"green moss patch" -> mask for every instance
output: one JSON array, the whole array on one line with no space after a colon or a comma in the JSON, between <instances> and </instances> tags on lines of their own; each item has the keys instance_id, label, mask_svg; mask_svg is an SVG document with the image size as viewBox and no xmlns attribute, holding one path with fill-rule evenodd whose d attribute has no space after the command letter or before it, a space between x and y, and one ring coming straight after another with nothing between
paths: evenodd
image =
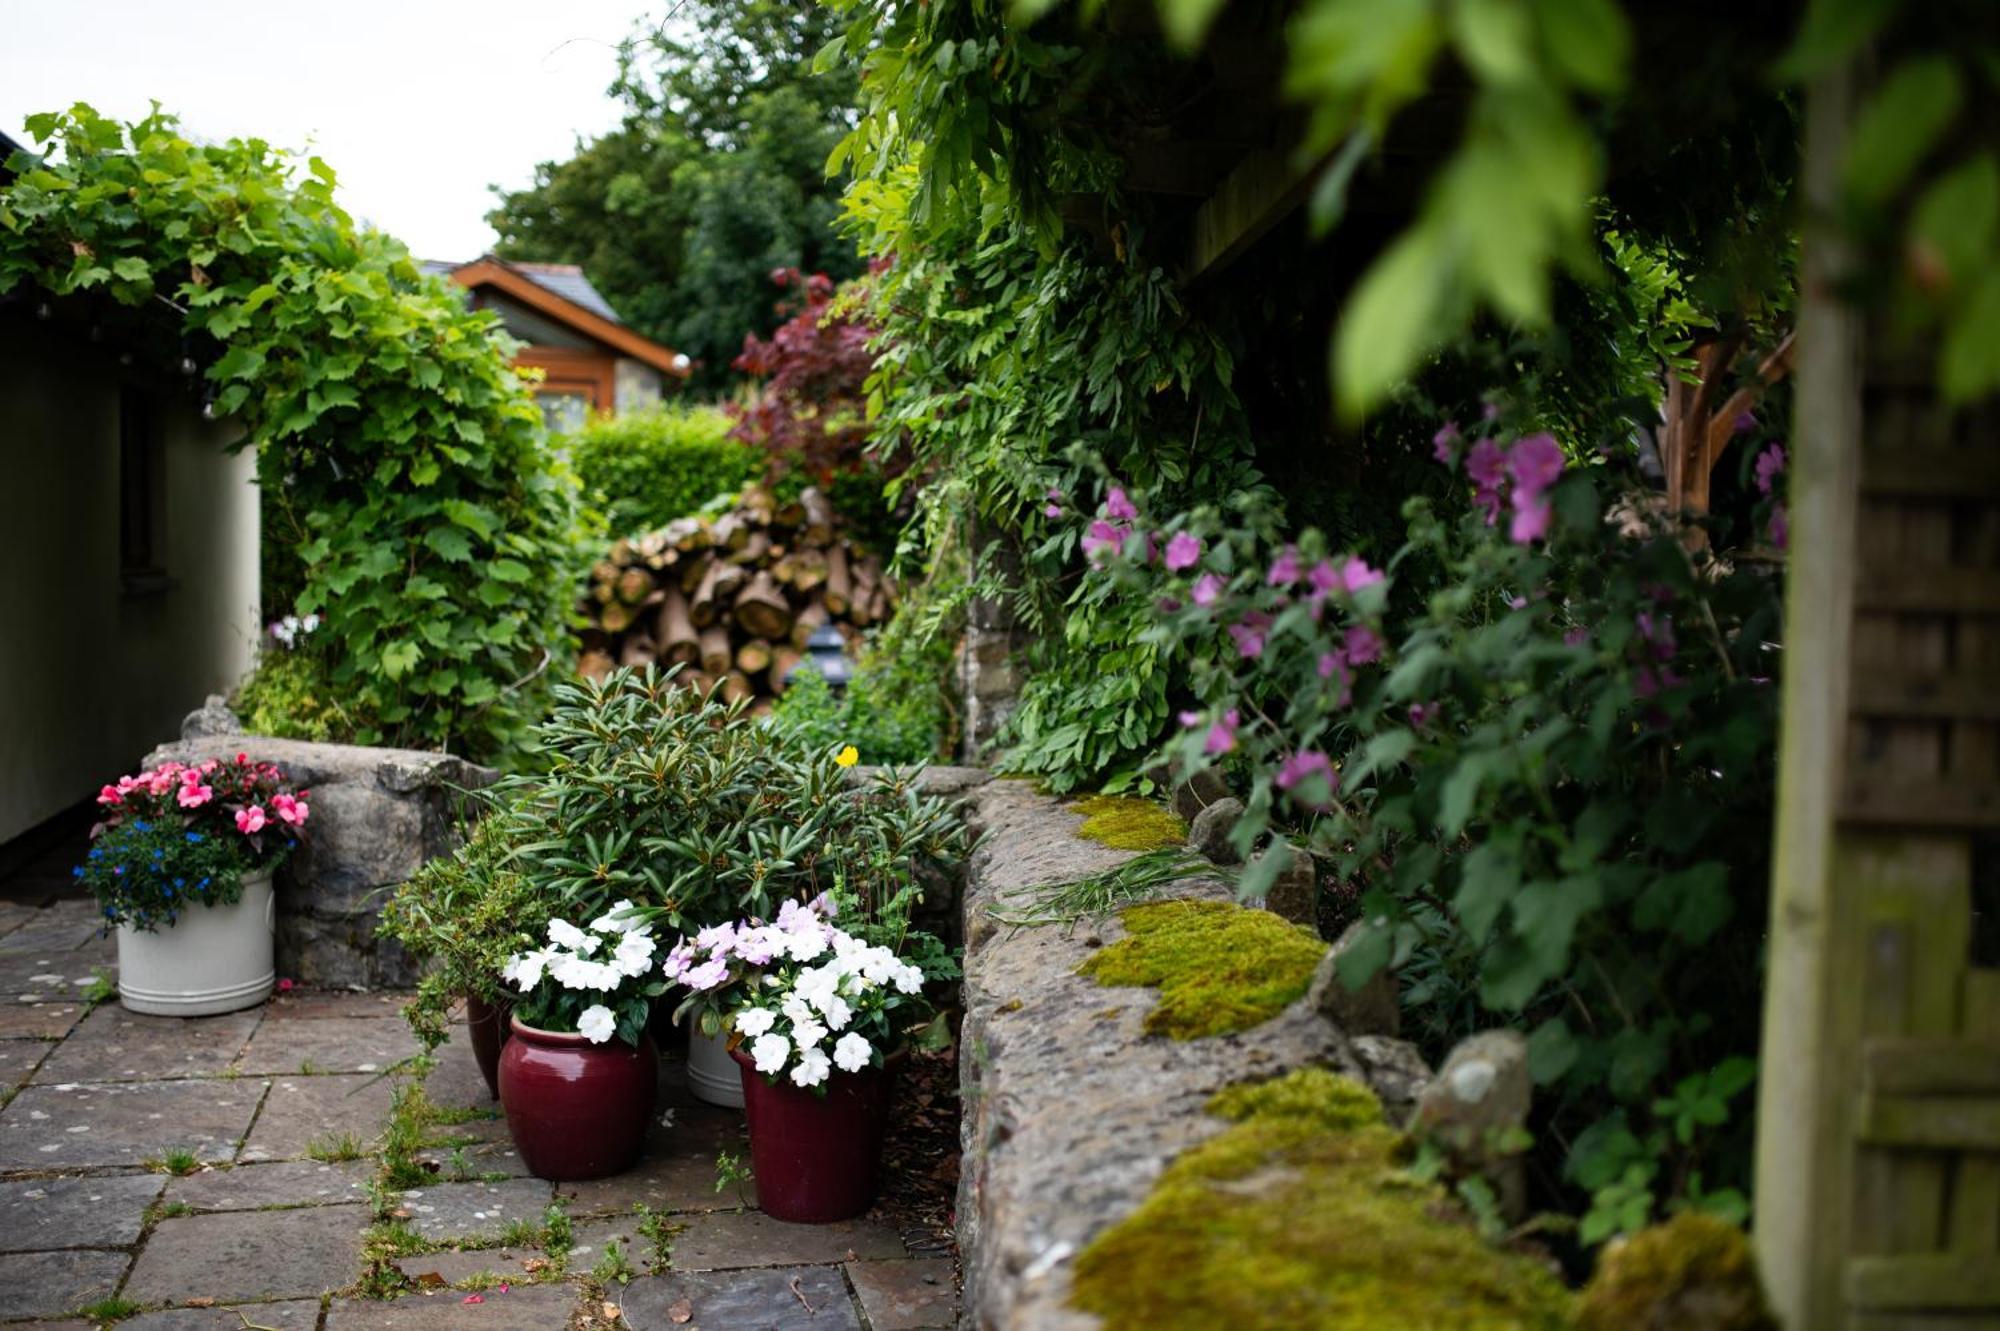
<instances>
[{"instance_id":1,"label":"green moss patch","mask_svg":"<svg viewBox=\"0 0 2000 1331\"><path fill-rule=\"evenodd\" d=\"M1777 1323L1768 1309L1747 1238L1740 1229L1714 1217L1687 1211L1606 1249L1580 1303L1578 1331L1629 1331L1634 1328L1699 1327L1707 1331L1776 1331Z\"/></svg>"},{"instance_id":2,"label":"green moss patch","mask_svg":"<svg viewBox=\"0 0 2000 1331\"><path fill-rule=\"evenodd\" d=\"M1325 1331L1555 1331L1568 1325L1571 1297L1541 1262L1488 1247L1470 1226L1452 1218L1441 1188L1412 1180L1396 1163L1401 1137L1383 1123L1379 1104L1365 1087L1316 1067L1274 1081L1224 1090L1208 1106L1233 1126L1175 1159L1140 1209L1102 1234L1078 1257L1072 1303L1103 1318L1107 1331L1293 1331L1308 1327Z\"/></svg>"},{"instance_id":3,"label":"green moss patch","mask_svg":"<svg viewBox=\"0 0 2000 1331\"><path fill-rule=\"evenodd\" d=\"M1268 1020L1306 992L1325 949L1316 935L1267 911L1212 901L1174 901L1131 906L1120 914L1129 936L1091 956L1078 971L1105 986L1155 986L1161 997L1144 1024L1149 1033L1188 1039L1244 1030Z\"/></svg>"},{"instance_id":4,"label":"green moss patch","mask_svg":"<svg viewBox=\"0 0 2000 1331\"><path fill-rule=\"evenodd\" d=\"M1077 834L1115 849L1135 851L1157 850L1184 844L1188 834L1187 824L1169 809L1148 800L1125 797L1093 795L1078 800L1069 807L1086 818Z\"/></svg>"}]
</instances>

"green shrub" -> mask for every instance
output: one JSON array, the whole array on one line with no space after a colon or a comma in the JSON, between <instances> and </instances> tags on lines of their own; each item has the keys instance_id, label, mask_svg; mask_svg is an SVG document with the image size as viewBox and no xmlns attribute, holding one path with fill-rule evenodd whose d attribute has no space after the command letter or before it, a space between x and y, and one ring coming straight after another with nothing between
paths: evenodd
<instances>
[{"instance_id":1,"label":"green shrub","mask_svg":"<svg viewBox=\"0 0 2000 1331\"><path fill-rule=\"evenodd\" d=\"M351 743L368 725L365 715L333 686L327 664L321 653L310 650L277 650L268 648L259 654L257 665L238 685L229 702L247 733L317 742Z\"/></svg>"},{"instance_id":2,"label":"green shrub","mask_svg":"<svg viewBox=\"0 0 2000 1331\"><path fill-rule=\"evenodd\" d=\"M852 743L864 764L904 765L937 759L946 737L948 717L941 687L942 672L929 661L864 660L843 695L836 696L819 674L807 668L795 675L773 711L771 724L809 752L831 752Z\"/></svg>"},{"instance_id":3,"label":"green shrub","mask_svg":"<svg viewBox=\"0 0 2000 1331\"><path fill-rule=\"evenodd\" d=\"M732 421L720 408L704 405L672 405L595 421L567 439L572 461L584 488L586 501L603 512L613 537L645 532L699 510L720 496L733 496L763 472L764 458L759 448L728 437Z\"/></svg>"}]
</instances>

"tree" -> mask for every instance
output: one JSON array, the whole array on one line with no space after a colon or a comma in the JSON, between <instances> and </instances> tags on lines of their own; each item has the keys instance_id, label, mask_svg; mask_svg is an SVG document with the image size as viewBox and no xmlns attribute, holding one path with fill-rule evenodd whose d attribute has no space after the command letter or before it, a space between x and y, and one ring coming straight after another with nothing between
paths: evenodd
<instances>
[{"instance_id":1,"label":"tree","mask_svg":"<svg viewBox=\"0 0 2000 1331\"><path fill-rule=\"evenodd\" d=\"M843 278L860 272L854 248L834 234L840 189L824 176L826 157L851 124L856 80L849 69L815 77L811 58L839 29L832 17L807 0L694 0L667 22L635 34L621 47L621 73L612 90L629 108L620 128L585 144L567 161L541 163L532 187L499 195L500 204L490 215L503 257L577 263L634 327L695 357L702 380L719 381L746 331L768 333L776 321L769 307L768 274L776 268L801 268Z\"/></svg>"}]
</instances>

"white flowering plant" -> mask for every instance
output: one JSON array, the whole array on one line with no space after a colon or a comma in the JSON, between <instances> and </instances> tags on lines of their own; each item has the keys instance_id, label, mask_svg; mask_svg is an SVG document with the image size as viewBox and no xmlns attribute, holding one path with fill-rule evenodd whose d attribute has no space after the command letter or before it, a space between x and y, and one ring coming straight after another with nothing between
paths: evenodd
<instances>
[{"instance_id":1,"label":"white flowering plant","mask_svg":"<svg viewBox=\"0 0 2000 1331\"><path fill-rule=\"evenodd\" d=\"M511 955L502 971L504 981L520 993L514 1012L525 1025L548 1031L579 1033L595 1044L616 1040L636 1046L647 1024L653 1001L666 992L668 986L656 961L657 942L650 928L629 900L621 900L583 928L559 917L548 921L546 946Z\"/></svg>"},{"instance_id":2,"label":"white flowering plant","mask_svg":"<svg viewBox=\"0 0 2000 1331\"><path fill-rule=\"evenodd\" d=\"M733 1046L742 1047L758 1072L822 1094L835 1069L849 1073L880 1066L907 1043L933 1043L942 1036L942 1022L924 992L927 981L954 978L958 967L944 946L931 936L899 928L894 936L907 953L867 937L883 933L879 924L851 934L833 924L841 909L833 894L823 894L806 905L786 900L774 922L747 920L704 930L668 952L665 974L690 988L690 1002L720 1007Z\"/></svg>"}]
</instances>

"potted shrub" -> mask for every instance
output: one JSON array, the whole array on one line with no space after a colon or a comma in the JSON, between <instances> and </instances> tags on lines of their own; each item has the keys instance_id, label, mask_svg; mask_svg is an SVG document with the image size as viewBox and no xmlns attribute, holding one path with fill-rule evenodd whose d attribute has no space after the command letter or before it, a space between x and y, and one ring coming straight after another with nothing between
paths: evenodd
<instances>
[{"instance_id":1,"label":"potted shrub","mask_svg":"<svg viewBox=\"0 0 2000 1331\"><path fill-rule=\"evenodd\" d=\"M269 996L275 984L273 871L296 845L310 812L306 791L294 789L277 766L238 754L233 762L207 761L195 766L171 761L103 787L97 799L105 818L92 829L90 849L74 876L92 891L102 908L106 929L117 928L120 1002L134 1012L179 1016L217 1014L256 1005Z\"/></svg>"},{"instance_id":2,"label":"potted shrub","mask_svg":"<svg viewBox=\"0 0 2000 1331\"><path fill-rule=\"evenodd\" d=\"M956 977L958 965L936 938L906 929L910 890L876 919L859 921L851 934L831 923L840 912L835 894L822 895L807 906L787 900L771 924L748 919L681 942L668 954L664 972L693 989L699 1002L719 1004L744 1093L760 1207L777 1220L820 1223L847 1218L865 1211L876 1195L878 1163L896 1072L911 1044L942 1041L946 1026L923 994L926 981Z\"/></svg>"},{"instance_id":3,"label":"potted shrub","mask_svg":"<svg viewBox=\"0 0 2000 1331\"><path fill-rule=\"evenodd\" d=\"M656 1049L645 1031L653 1000L664 993L650 927L636 916L629 901L621 901L583 929L561 918L548 921L546 946L517 954L506 962L502 975L518 992L499 1069L500 1096L510 1131L525 1164L536 1176L553 1180L584 1180L621 1172L638 1158L654 1105L658 1065Z\"/></svg>"}]
</instances>

